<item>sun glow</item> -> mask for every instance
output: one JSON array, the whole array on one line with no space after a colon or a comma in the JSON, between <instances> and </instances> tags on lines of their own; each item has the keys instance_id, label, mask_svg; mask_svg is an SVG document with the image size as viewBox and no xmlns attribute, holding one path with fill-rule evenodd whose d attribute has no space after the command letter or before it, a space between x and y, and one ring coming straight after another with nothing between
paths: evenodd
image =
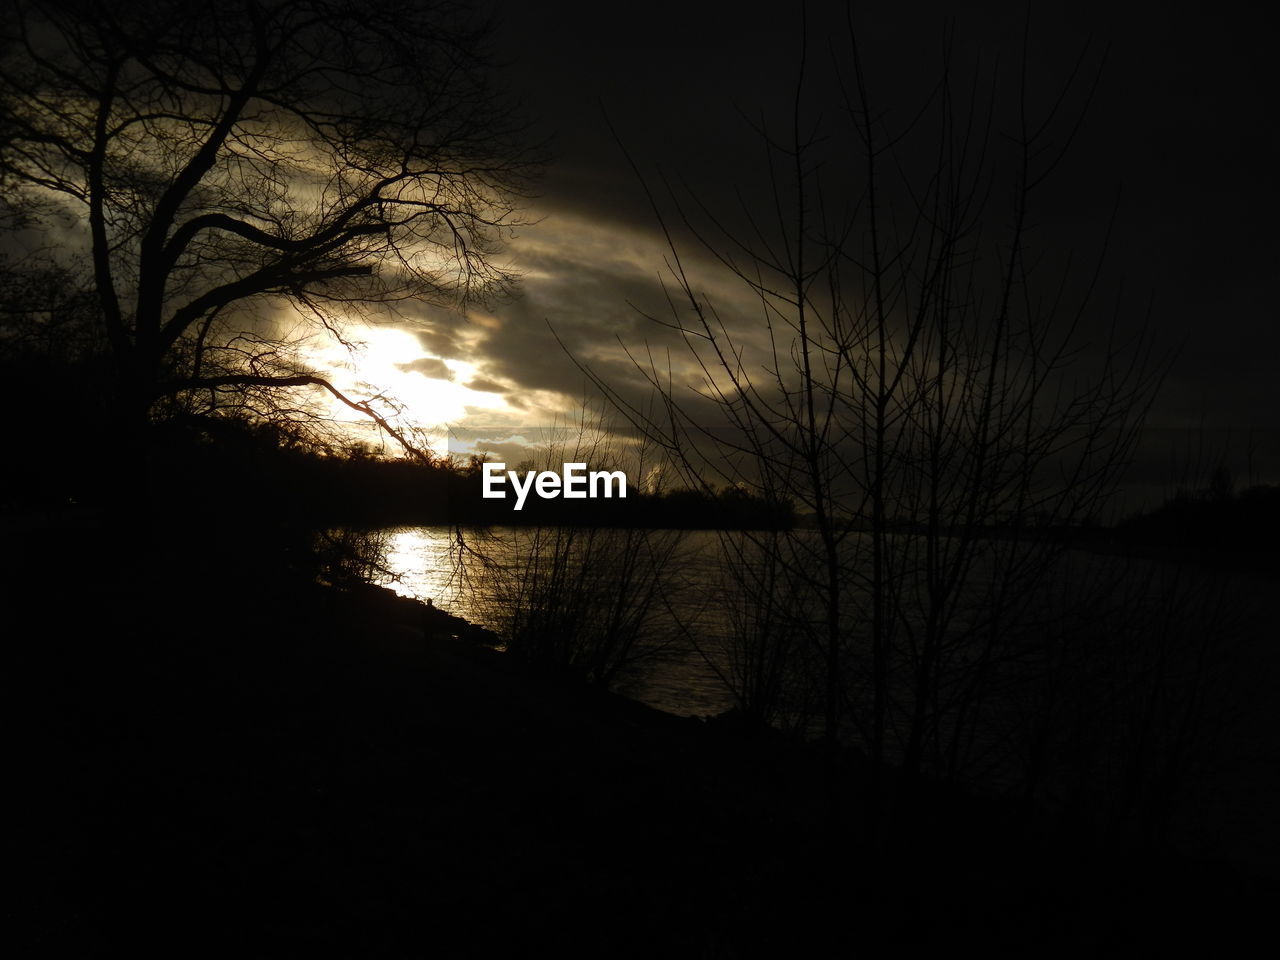
<instances>
[{"instance_id":1,"label":"sun glow","mask_svg":"<svg viewBox=\"0 0 1280 960\"><path fill-rule=\"evenodd\" d=\"M427 353L415 335L402 329L366 326L353 335L355 344L351 350L336 343L313 344L303 350L303 359L320 371L328 371L335 386L354 401L367 401L397 427L424 431L432 449L439 453L448 448L448 428L479 409L497 413L516 412L499 393L472 389L466 385L482 375L474 364L455 358L444 359ZM377 430L370 421L332 397L328 399L325 414L345 427L355 439L367 439Z\"/></svg>"}]
</instances>

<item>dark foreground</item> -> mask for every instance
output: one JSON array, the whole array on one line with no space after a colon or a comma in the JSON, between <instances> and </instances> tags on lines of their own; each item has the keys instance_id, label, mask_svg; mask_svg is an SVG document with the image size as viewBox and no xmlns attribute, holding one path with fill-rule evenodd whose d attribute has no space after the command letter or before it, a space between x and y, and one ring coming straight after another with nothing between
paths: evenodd
<instances>
[{"instance_id":1,"label":"dark foreground","mask_svg":"<svg viewBox=\"0 0 1280 960\"><path fill-rule=\"evenodd\" d=\"M822 752L718 723L674 718L517 662L467 637L458 623L380 591L319 587L290 556L223 535L223 547L167 555L91 528L9 533L5 605L13 834L18 842L20 893L8 905L27 938L21 956L220 955L238 956L491 957L537 953L604 956L783 957L974 947L1034 956L1220 949L1270 925L1277 885L1245 868L1051 833L1030 840L999 804L928 790L891 837L862 830L867 771L850 758L842 764L840 791L849 826L834 830L825 801Z\"/></svg>"}]
</instances>

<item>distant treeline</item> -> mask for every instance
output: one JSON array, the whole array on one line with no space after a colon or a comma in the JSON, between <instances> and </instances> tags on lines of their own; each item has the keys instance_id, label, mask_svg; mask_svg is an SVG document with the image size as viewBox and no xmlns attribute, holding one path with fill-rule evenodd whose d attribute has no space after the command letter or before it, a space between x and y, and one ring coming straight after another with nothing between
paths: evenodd
<instances>
[{"instance_id":1,"label":"distant treeline","mask_svg":"<svg viewBox=\"0 0 1280 960\"><path fill-rule=\"evenodd\" d=\"M1238 493L1221 486L1193 493L1180 493L1155 510L1128 518L1117 525L1115 535L1120 541L1152 547L1240 554L1253 554L1274 560L1277 556L1277 539L1280 535L1280 486L1252 486Z\"/></svg>"},{"instance_id":2,"label":"distant treeline","mask_svg":"<svg viewBox=\"0 0 1280 960\"><path fill-rule=\"evenodd\" d=\"M231 418L198 418L185 425L170 423L156 433L145 471L150 506L170 515L232 511L256 515L264 521L292 526L341 524L371 526L456 523L482 525L564 525L742 529L785 528L795 524L792 504L770 503L733 487L711 493L683 489L646 495L629 485L625 498L541 499L531 494L519 512L513 509L515 498L483 499L479 458L468 462L416 460L375 456L358 447L328 452L291 441L288 434L268 424L254 425ZM73 505L111 509L115 474L129 465L94 470L94 463L81 462L51 485L50 464L25 463L26 469L8 474L5 493L9 506L50 509Z\"/></svg>"}]
</instances>

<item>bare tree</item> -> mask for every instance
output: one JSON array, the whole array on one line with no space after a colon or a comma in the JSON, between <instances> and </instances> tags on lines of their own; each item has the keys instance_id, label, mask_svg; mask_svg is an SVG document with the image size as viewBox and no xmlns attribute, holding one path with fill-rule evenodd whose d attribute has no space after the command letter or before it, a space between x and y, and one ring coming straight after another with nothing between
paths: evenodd
<instances>
[{"instance_id":1,"label":"bare tree","mask_svg":"<svg viewBox=\"0 0 1280 960\"><path fill-rule=\"evenodd\" d=\"M868 750L877 772L892 761L908 774L960 775L990 763L989 717L1034 634L1037 597L1064 546L1063 532L1099 514L1116 480L1159 379L1142 336L1123 341L1113 317L1097 323L1091 312L1098 267L1051 273L1029 231L1034 207L1073 139L1096 83L1084 52L1072 77L1036 111L1026 56L1012 79L989 71L958 77L947 49L931 99L898 128L873 104L856 35L851 26L836 68L843 128L821 128L805 115L813 89L802 65L789 131L780 136L762 129L770 166L762 201L725 214L674 188L647 190L670 246L671 314L652 319L678 332L698 377L688 388L649 362L636 362L662 399L662 418L645 417L598 376L594 379L645 434L660 443L690 483L733 482L769 498L793 500L810 522L785 537L725 538L727 564L740 571L761 628L744 636L738 698L761 717L778 713L774 698L798 661L815 687L818 725L830 745L850 739ZM708 295L682 236L691 237L700 262L718 270L759 306L755 317L724 308ZM999 90L1016 90L1011 123L996 108ZM709 399L720 413L718 424L697 415Z\"/></svg>"},{"instance_id":2,"label":"bare tree","mask_svg":"<svg viewBox=\"0 0 1280 960\"><path fill-rule=\"evenodd\" d=\"M605 688L624 678L641 663L662 653L673 643L664 614L682 592L676 574L685 558L683 532L624 526L598 526L562 523L456 530L455 574L471 594L470 603L505 640L509 653L570 668L588 682ZM645 443L628 444L584 401L571 425L551 428L546 444L517 470L555 470L565 463L590 463L595 470L618 470L633 477L644 475L649 452Z\"/></svg>"},{"instance_id":3,"label":"bare tree","mask_svg":"<svg viewBox=\"0 0 1280 960\"><path fill-rule=\"evenodd\" d=\"M334 0L252 0L191 4L162 0L125 5L74 1L13 4L0 63L0 172L24 218L76 246L92 264L92 291L116 367L121 413L137 424L170 409L208 411L227 403L295 412L301 403L280 398L293 387L325 390L394 431L375 403L345 398L322 373L305 367L294 349L300 336L321 332L341 340L344 321L391 312L405 300L461 305L502 292L513 279L494 256L538 165L509 103L490 83L484 42L491 28L468 5L441 0L398 0L370 5Z\"/></svg>"}]
</instances>

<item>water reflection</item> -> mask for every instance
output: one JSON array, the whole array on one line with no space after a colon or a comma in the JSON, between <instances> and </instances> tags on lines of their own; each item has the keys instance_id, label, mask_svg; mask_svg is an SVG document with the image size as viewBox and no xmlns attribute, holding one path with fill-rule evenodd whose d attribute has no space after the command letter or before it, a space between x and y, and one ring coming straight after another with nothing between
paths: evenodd
<instances>
[{"instance_id":1,"label":"water reflection","mask_svg":"<svg viewBox=\"0 0 1280 960\"><path fill-rule=\"evenodd\" d=\"M403 527L386 531L388 572L378 582L401 595L425 601L507 637L528 626L528 617L514 624L518 610L525 612L550 590L561 607L572 601L577 607L558 611L563 625L573 627L604 620L596 629L625 634L629 628L635 641L631 649L611 652L620 665L612 687L620 693L677 715L704 716L728 711L734 700L708 659L714 660L717 615L715 593L717 534L702 532L650 531L551 531L517 527L472 529L445 526ZM642 553L652 558L653 582L644 581L644 572L630 569L625 582L619 582L619 560ZM551 578L567 579L559 591Z\"/></svg>"},{"instance_id":2,"label":"water reflection","mask_svg":"<svg viewBox=\"0 0 1280 960\"><path fill-rule=\"evenodd\" d=\"M883 731L875 729L877 699L863 538L849 537L839 592L843 712L839 735L862 748L882 734L885 760L901 764L917 730L921 770L1035 799L1048 809L1073 808L1110 817L1122 795L1139 824L1173 816L1175 797L1196 799L1196 791L1228 774L1250 783L1260 761L1275 767L1265 732L1275 727L1269 709L1276 673L1271 579L1154 559L1069 549L1030 569L1016 561L1036 544L997 539L973 541L964 575L941 601L934 596L919 536L906 532L887 541L898 556L885 647ZM664 589L646 639L652 656L629 663L612 688L670 713L705 716L725 712L735 703L729 689L779 705L770 721L811 733L823 721L821 631L828 623L813 602L810 531L787 535L788 565L761 563L771 548L768 534L696 532L676 535L680 551L662 566ZM504 634L513 604L528 603L530 582L518 574L541 549L555 548L572 535L554 530L417 527L388 531L389 586ZM1244 789L1222 803L1242 825L1225 843L1242 852L1269 811L1256 808ZM606 577L573 582L585 616L607 609L612 593ZM625 532L581 533L600 556L628 538ZM945 599L945 619L927 617ZM579 573L571 563L560 570L571 578Z\"/></svg>"},{"instance_id":3,"label":"water reflection","mask_svg":"<svg viewBox=\"0 0 1280 960\"><path fill-rule=\"evenodd\" d=\"M621 666L610 687L673 714L706 716L730 710L738 697L773 708L767 722L810 734L822 720L824 614L806 572L812 537L798 530L780 546L767 542L771 534L657 531L637 532L518 528L461 529L440 526L388 530L389 587L487 627L504 637L555 643L561 635L599 637L640 622L635 649L610 653ZM1104 740L1132 725L1125 709L1139 680L1163 698L1199 684L1230 660L1235 638L1250 631L1226 614L1246 599L1206 573L1148 560L1067 550L1024 582L1016 578L1019 542L993 539L973 544L968 566L953 592L936 601L926 578L906 562L895 568L894 601L886 628L883 693L885 756L902 753L913 729L926 727L947 763L957 767L978 755L988 783L1015 757L1027 716L1077 716ZM877 700L863 537L853 536L848 539L838 624L846 722L839 734L859 743ZM643 592L635 580L619 585L615 560L637 553L649 555L657 590L644 608L622 602ZM905 533L890 543L909 561L917 539ZM778 549L788 549L787 564L763 563L761 558ZM945 620L929 619L930 606L945 602ZM552 651L561 662L590 660L561 650Z\"/></svg>"},{"instance_id":4,"label":"water reflection","mask_svg":"<svg viewBox=\"0 0 1280 960\"><path fill-rule=\"evenodd\" d=\"M455 562L455 531L451 526L397 528L387 533L387 563L390 573L380 578L380 585L390 588L400 595L424 601L431 600L436 605L467 619L473 620L469 592L462 589L458 566Z\"/></svg>"}]
</instances>

